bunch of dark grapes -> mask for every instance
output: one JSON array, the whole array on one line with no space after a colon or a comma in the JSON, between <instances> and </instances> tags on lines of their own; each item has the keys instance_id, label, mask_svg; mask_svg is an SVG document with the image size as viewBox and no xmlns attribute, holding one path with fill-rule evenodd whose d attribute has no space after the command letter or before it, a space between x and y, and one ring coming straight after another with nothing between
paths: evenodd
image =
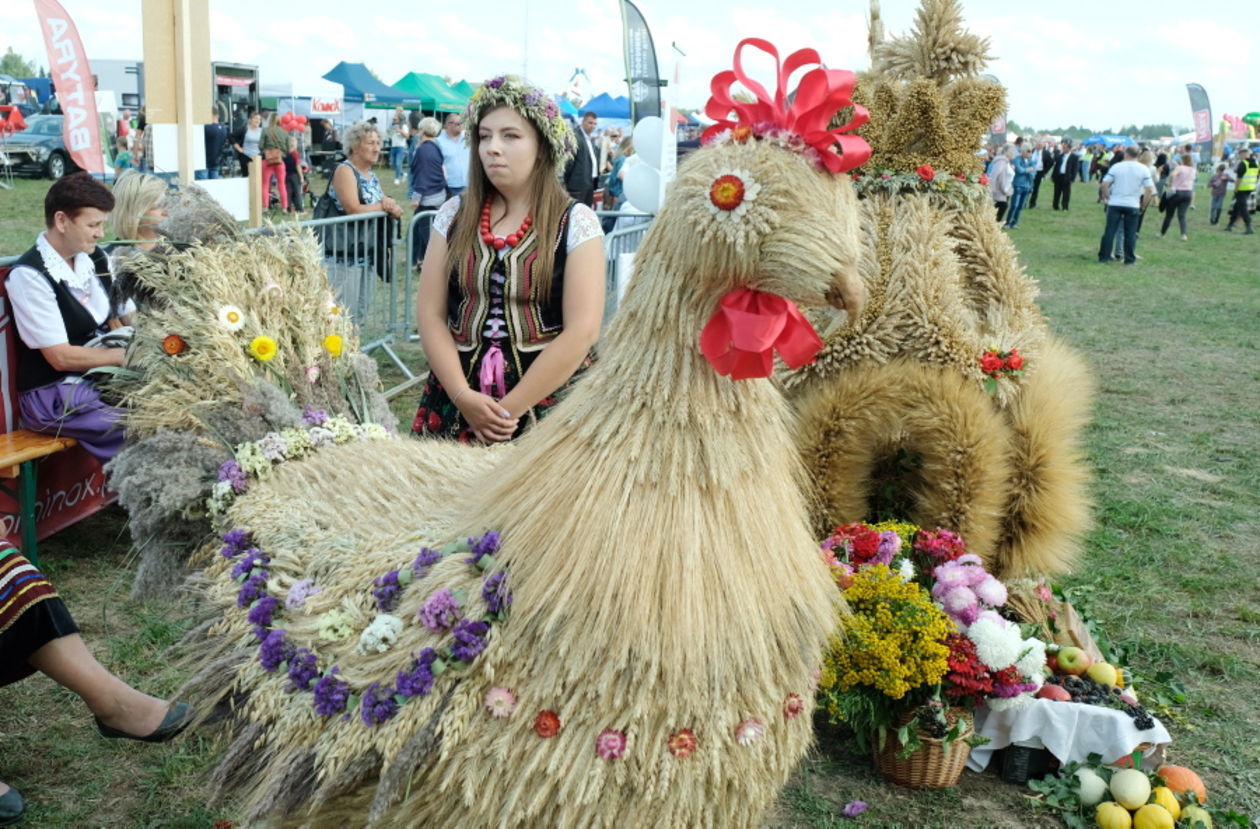
<instances>
[{"instance_id":1,"label":"bunch of dark grapes","mask_svg":"<svg viewBox=\"0 0 1260 829\"><path fill-rule=\"evenodd\" d=\"M1086 676L1067 675L1062 677L1051 677L1046 681L1055 684L1059 684L1069 692L1075 702L1112 708L1123 712L1134 720L1135 727L1141 732L1154 727L1154 720L1146 709L1140 705L1130 705L1120 698L1120 689L1102 685Z\"/></svg>"},{"instance_id":2,"label":"bunch of dark grapes","mask_svg":"<svg viewBox=\"0 0 1260 829\"><path fill-rule=\"evenodd\" d=\"M951 727L945 716L942 708L938 705L925 704L915 712L918 718L920 730L933 739L944 739Z\"/></svg>"}]
</instances>

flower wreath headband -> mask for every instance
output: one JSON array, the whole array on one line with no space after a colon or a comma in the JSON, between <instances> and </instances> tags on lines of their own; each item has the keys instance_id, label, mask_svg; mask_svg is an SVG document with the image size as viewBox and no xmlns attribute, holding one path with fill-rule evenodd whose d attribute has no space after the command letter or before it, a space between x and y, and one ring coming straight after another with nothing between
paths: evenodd
<instances>
[{"instance_id":1,"label":"flower wreath headband","mask_svg":"<svg viewBox=\"0 0 1260 829\"><path fill-rule=\"evenodd\" d=\"M555 102L545 91L516 76L500 75L486 81L469 100L465 115L469 128L465 134L465 142L470 145L480 120L486 114L499 107L508 107L519 113L534 125L549 148L556 171L563 171L566 163L576 153L577 145L572 131Z\"/></svg>"},{"instance_id":2,"label":"flower wreath headband","mask_svg":"<svg viewBox=\"0 0 1260 829\"><path fill-rule=\"evenodd\" d=\"M868 111L850 100L857 80L851 71L824 68L815 49L798 50L781 62L776 48L766 40L748 37L736 46L733 69L717 73L711 83L712 96L704 109L708 117L718 121L701 135L704 145L759 139L805 155L821 170L838 174L862 166L872 154L869 144L859 136L848 134L868 121ZM727 293L700 334L701 352L718 373L736 380L771 376L775 350L792 370L812 362L824 344L809 322L789 299L744 287ZM741 52L747 45L772 55L777 69L777 87L773 97L743 71ZM736 175L723 175L710 188L710 200L720 210L737 210L746 186ZM736 100L731 88L737 81L756 97L752 103ZM853 107L852 119L838 128L829 127L834 116L847 107ZM793 94L789 89L790 78L798 69L814 65L803 77Z\"/></svg>"}]
</instances>

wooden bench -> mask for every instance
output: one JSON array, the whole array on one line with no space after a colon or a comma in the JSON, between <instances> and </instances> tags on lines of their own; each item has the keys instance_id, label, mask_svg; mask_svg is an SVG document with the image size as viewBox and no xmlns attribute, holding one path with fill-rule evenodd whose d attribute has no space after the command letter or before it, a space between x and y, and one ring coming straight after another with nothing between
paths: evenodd
<instances>
[{"instance_id":1,"label":"wooden bench","mask_svg":"<svg viewBox=\"0 0 1260 829\"><path fill-rule=\"evenodd\" d=\"M20 548L27 559L39 568L38 541L36 511L37 473L36 462L48 456L77 446L77 441L72 438L46 435L22 429L0 435L0 479L14 481L15 492L9 492L17 500L21 539ZM0 489L8 489L1 484Z\"/></svg>"},{"instance_id":2,"label":"wooden bench","mask_svg":"<svg viewBox=\"0 0 1260 829\"><path fill-rule=\"evenodd\" d=\"M104 472L99 462L72 438L41 434L18 428L18 393L16 385L15 328L8 304L5 283L9 267L0 265L0 536L19 546L25 556L38 567L38 542L115 501L114 494L106 491Z\"/></svg>"}]
</instances>

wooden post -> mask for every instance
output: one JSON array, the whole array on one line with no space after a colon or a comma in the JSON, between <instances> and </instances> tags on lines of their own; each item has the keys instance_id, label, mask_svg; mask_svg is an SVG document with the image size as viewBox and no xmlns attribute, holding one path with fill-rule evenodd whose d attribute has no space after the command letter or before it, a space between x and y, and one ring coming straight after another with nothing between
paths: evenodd
<instances>
[{"instance_id":1,"label":"wooden post","mask_svg":"<svg viewBox=\"0 0 1260 829\"><path fill-rule=\"evenodd\" d=\"M250 161L248 169L249 204L249 226L259 228L262 224L262 217L265 207L261 190L262 184L262 159L258 156L253 156Z\"/></svg>"},{"instance_id":2,"label":"wooden post","mask_svg":"<svg viewBox=\"0 0 1260 829\"><path fill-rule=\"evenodd\" d=\"M198 126L207 122L211 105L208 0L143 0L142 11L145 66L145 102L147 123L156 124L175 124L177 128L179 176L182 181L191 182L201 161L203 133Z\"/></svg>"}]
</instances>

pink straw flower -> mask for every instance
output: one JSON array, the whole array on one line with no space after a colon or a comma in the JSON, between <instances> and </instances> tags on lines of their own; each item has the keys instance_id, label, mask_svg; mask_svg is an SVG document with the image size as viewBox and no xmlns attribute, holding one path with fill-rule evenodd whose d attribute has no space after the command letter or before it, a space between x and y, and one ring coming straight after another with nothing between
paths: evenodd
<instances>
[{"instance_id":1,"label":"pink straw flower","mask_svg":"<svg viewBox=\"0 0 1260 829\"><path fill-rule=\"evenodd\" d=\"M485 705L490 714L496 718L506 718L511 716L516 706L516 698L510 690L501 686L495 686L488 691L485 697Z\"/></svg>"},{"instance_id":2,"label":"pink straw flower","mask_svg":"<svg viewBox=\"0 0 1260 829\"><path fill-rule=\"evenodd\" d=\"M597 736L596 743L596 752L602 758L608 760L618 759L624 753L627 743L624 733L613 729L606 729Z\"/></svg>"},{"instance_id":3,"label":"pink straw flower","mask_svg":"<svg viewBox=\"0 0 1260 829\"><path fill-rule=\"evenodd\" d=\"M765 733L765 728L763 724L755 718L747 718L738 725L735 731L735 738L738 744L742 746L748 746L762 739Z\"/></svg>"},{"instance_id":4,"label":"pink straw flower","mask_svg":"<svg viewBox=\"0 0 1260 829\"><path fill-rule=\"evenodd\" d=\"M798 694L793 693L788 695L783 706L783 714L786 720L794 720L805 710L805 704L803 698Z\"/></svg>"}]
</instances>

